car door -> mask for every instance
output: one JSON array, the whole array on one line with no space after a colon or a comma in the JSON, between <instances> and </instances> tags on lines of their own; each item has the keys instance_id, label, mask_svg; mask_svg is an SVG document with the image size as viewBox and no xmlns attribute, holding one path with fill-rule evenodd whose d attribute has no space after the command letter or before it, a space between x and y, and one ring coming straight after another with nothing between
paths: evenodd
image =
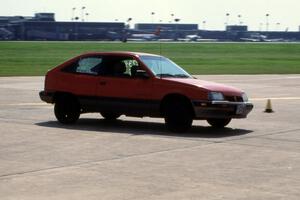
<instances>
[{"instance_id":1,"label":"car door","mask_svg":"<svg viewBox=\"0 0 300 200\"><path fill-rule=\"evenodd\" d=\"M116 57L107 59L113 59L113 62L107 62L107 66L109 73L103 76L100 76L97 88L97 95L100 99L99 103L101 108L105 110L110 111L118 112L124 114L141 116L148 115L151 110L151 96L153 84L151 83L153 82L149 75L149 78L135 76L135 71L142 69L142 67L137 60L131 57ZM124 69L119 72L114 73L114 65L119 62L125 64L126 70Z\"/></svg>"}]
</instances>

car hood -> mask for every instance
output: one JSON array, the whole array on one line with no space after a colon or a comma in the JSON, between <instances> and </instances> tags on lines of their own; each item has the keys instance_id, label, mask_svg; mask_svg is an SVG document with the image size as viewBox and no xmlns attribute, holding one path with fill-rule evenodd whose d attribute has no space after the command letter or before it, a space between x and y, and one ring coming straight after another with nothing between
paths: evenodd
<instances>
[{"instance_id":1,"label":"car hood","mask_svg":"<svg viewBox=\"0 0 300 200\"><path fill-rule=\"evenodd\" d=\"M196 79L188 78L165 78L169 81L175 83L182 83L187 85L194 86L210 91L221 92L225 94L232 94L239 95L244 92L243 91L237 88L230 86L213 82Z\"/></svg>"}]
</instances>

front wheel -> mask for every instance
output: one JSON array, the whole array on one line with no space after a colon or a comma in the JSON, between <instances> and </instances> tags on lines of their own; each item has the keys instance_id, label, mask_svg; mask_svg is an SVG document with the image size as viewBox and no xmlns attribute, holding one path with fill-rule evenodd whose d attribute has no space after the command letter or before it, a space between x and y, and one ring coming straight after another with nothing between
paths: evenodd
<instances>
[{"instance_id":1,"label":"front wheel","mask_svg":"<svg viewBox=\"0 0 300 200\"><path fill-rule=\"evenodd\" d=\"M222 118L220 119L207 119L207 121L212 127L217 128L223 128L229 124L231 122L231 118L226 118L222 119Z\"/></svg>"},{"instance_id":2,"label":"front wheel","mask_svg":"<svg viewBox=\"0 0 300 200\"><path fill-rule=\"evenodd\" d=\"M58 121L63 124L72 124L76 122L79 118L80 114L80 106L76 99L72 98L60 98L55 102L54 111L55 115Z\"/></svg>"}]
</instances>

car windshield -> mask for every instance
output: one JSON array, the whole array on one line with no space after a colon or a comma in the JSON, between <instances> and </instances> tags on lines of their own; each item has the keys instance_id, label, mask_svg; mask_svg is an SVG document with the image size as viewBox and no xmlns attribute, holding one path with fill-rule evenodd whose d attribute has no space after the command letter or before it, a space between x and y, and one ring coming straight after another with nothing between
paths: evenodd
<instances>
[{"instance_id":1,"label":"car windshield","mask_svg":"<svg viewBox=\"0 0 300 200\"><path fill-rule=\"evenodd\" d=\"M146 65L153 73L155 76L160 77L165 77L184 78L191 78L191 75L190 75L184 70L179 66L170 60L164 57L158 56L140 56L141 59Z\"/></svg>"}]
</instances>

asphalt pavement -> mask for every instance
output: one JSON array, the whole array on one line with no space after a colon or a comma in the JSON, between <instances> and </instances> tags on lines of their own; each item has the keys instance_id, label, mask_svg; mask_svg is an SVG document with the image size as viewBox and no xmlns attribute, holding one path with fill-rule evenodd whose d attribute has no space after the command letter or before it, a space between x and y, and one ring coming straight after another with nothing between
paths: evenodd
<instances>
[{"instance_id":1,"label":"asphalt pavement","mask_svg":"<svg viewBox=\"0 0 300 200\"><path fill-rule=\"evenodd\" d=\"M85 200L91 199L100 200L164 199L179 200L187 199L206 200L227 199L298 200L300 196L300 75L222 75L220 76L198 76L198 78L227 84L238 87L246 91L255 107L247 119L233 120L229 126L223 130L212 129L205 121L195 121L192 129L186 134L176 134L166 131L163 119L121 117L117 122L107 122L98 114L83 114L77 124L68 126L59 124L53 115L53 106L40 101L38 92L43 89L44 77L0 77L0 200L60 199ZM263 113L268 98L271 100L274 113Z\"/></svg>"}]
</instances>

